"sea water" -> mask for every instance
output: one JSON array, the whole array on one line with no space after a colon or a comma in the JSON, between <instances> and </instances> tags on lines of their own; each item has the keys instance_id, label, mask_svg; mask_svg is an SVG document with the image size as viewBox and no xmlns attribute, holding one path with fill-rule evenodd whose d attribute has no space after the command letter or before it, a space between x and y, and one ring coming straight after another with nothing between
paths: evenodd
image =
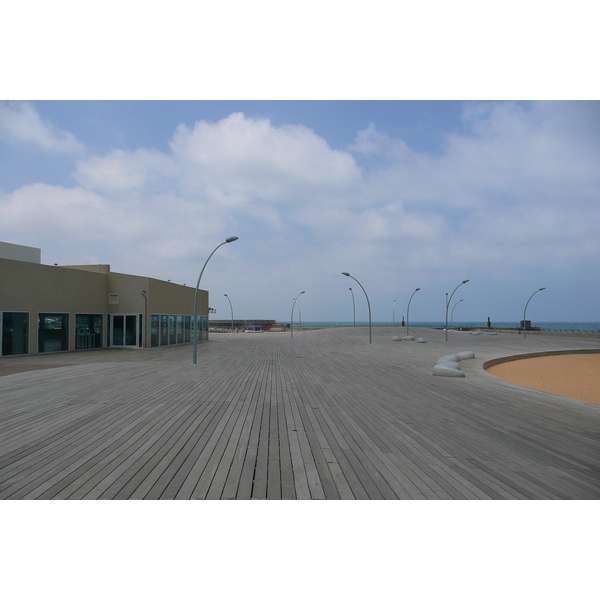
<instances>
[{"instance_id":1,"label":"sea water","mask_svg":"<svg viewBox=\"0 0 600 600\"><path fill-rule=\"evenodd\" d=\"M538 327L544 331L567 332L582 332L600 333L600 322L531 322L532 327ZM296 320L293 327L315 328L354 327L354 321L309 321L300 323ZM455 321L449 325L456 329L462 327L485 329L487 328L487 321L475 322L460 321ZM445 328L446 324L445 321L411 321L409 325L413 327L440 328ZM492 328L516 328L520 326L520 322L492 322ZM372 322L372 327L402 327L402 321L390 322ZM356 327L369 327L368 321L356 321Z\"/></svg>"}]
</instances>

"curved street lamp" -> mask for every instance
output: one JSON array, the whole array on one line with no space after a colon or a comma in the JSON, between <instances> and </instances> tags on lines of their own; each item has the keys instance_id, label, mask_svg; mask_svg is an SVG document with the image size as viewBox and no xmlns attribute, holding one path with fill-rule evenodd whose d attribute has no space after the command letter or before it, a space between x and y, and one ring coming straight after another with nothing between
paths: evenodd
<instances>
[{"instance_id":1,"label":"curved street lamp","mask_svg":"<svg viewBox=\"0 0 600 600\"><path fill-rule=\"evenodd\" d=\"M293 320L294 308L299 296L305 293L305 291L301 291L299 295L293 298L294 302L292 307L290 323L290 327L291 337L293 337Z\"/></svg>"},{"instance_id":2,"label":"curved street lamp","mask_svg":"<svg viewBox=\"0 0 600 600\"><path fill-rule=\"evenodd\" d=\"M237 236L230 236L223 242L216 247L209 256L204 264L199 276L196 287L194 298L194 309L193 332L194 341L193 344L193 364L197 364L197 328L197 299L199 286L202 276L207 264L212 256L218 248L227 243L230 243L239 239Z\"/></svg>"},{"instance_id":3,"label":"curved street lamp","mask_svg":"<svg viewBox=\"0 0 600 600\"><path fill-rule=\"evenodd\" d=\"M407 337L409 334L409 315L410 305L412 298L416 292L420 290L422 288L416 288L413 292L409 300L408 307L407 306L406 326L406 331Z\"/></svg>"},{"instance_id":4,"label":"curved street lamp","mask_svg":"<svg viewBox=\"0 0 600 600\"><path fill-rule=\"evenodd\" d=\"M353 317L354 329L356 326L356 322L355 305L355 301L353 291L351 287L350 286L349 291L350 291L352 296L353 310Z\"/></svg>"},{"instance_id":5,"label":"curved street lamp","mask_svg":"<svg viewBox=\"0 0 600 600\"><path fill-rule=\"evenodd\" d=\"M523 323L523 327L524 339L526 339L526 317L525 319L526 311L527 307L530 301L533 297L536 294L540 291L542 291L546 289L546 287L542 287L544 288L540 288L533 293L528 300L525 306L524 310Z\"/></svg>"},{"instance_id":6,"label":"curved street lamp","mask_svg":"<svg viewBox=\"0 0 600 600\"><path fill-rule=\"evenodd\" d=\"M347 272L342 272L342 274L351 278L355 280L359 285L363 291L367 300L369 316L369 343L372 343L372 328L371 313L371 309L369 299L367 294L364 288L361 283Z\"/></svg>"},{"instance_id":7,"label":"curved street lamp","mask_svg":"<svg viewBox=\"0 0 600 600\"><path fill-rule=\"evenodd\" d=\"M233 323L234 319L233 314L233 309L231 301L228 295L226 294L223 295L228 299L230 305L231 313L231 333L233 333Z\"/></svg>"},{"instance_id":8,"label":"curved street lamp","mask_svg":"<svg viewBox=\"0 0 600 600\"><path fill-rule=\"evenodd\" d=\"M458 288L459 287L464 284L470 281L468 278L467 280L463 280L454 290L450 296L450 297L446 302L446 320L445 337L445 341L448 341L448 310L452 297ZM446 295L447 297L447 292Z\"/></svg>"},{"instance_id":9,"label":"curved street lamp","mask_svg":"<svg viewBox=\"0 0 600 600\"><path fill-rule=\"evenodd\" d=\"M453 326L453 314L454 310L458 304L459 303L465 300L463 298L456 303L455 304L453 308L452 307L450 322L452 328Z\"/></svg>"}]
</instances>

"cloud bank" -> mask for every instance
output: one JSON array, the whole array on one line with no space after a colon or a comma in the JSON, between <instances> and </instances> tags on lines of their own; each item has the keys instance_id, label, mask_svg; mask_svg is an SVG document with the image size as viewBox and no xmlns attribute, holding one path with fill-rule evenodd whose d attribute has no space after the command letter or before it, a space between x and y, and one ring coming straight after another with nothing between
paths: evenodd
<instances>
[{"instance_id":1,"label":"cloud bank","mask_svg":"<svg viewBox=\"0 0 600 600\"><path fill-rule=\"evenodd\" d=\"M0 139L20 144L29 144L48 152L67 153L84 153L84 148L71 133L60 129L50 123L43 121L33 105L26 102L9 102L0 104Z\"/></svg>"},{"instance_id":2,"label":"cloud bank","mask_svg":"<svg viewBox=\"0 0 600 600\"><path fill-rule=\"evenodd\" d=\"M222 248L207 271L205 285L217 297L225 293L238 300L240 317L285 319L292 296L307 288L303 301L312 320L346 319L345 308L348 281L339 272L349 270L371 291L378 318L387 320L391 299L409 294L416 286L432 290L416 318L439 320L445 292L468 276L473 282L473 302L480 302L481 319L487 308L514 313L522 298L509 296L543 284L569 285L576 276L598 275L600 208L600 103L543 102L530 104L465 102L460 130L447 134L439 153L418 152L372 123L345 149L333 149L324 138L299 123L276 127L270 120L234 113L219 121L178 125L165 153L148 147L129 151L116 149L102 156L90 155L74 136L43 121L33 105L22 102L0 106L0 136L14 144L33 144L49 153L72 153L74 157L71 187L34 183L0 194L1 239L42 247L44 263L110 262L115 270L194 284L200 265L213 248L229 235L239 235L240 241ZM510 295L503 301L486 298L496 284Z\"/></svg>"}]
</instances>

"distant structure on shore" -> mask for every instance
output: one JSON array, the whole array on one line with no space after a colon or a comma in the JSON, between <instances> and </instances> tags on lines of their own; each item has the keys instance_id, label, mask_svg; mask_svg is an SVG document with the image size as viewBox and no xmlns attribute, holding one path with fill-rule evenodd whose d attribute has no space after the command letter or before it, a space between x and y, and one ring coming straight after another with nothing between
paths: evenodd
<instances>
[{"instance_id":1,"label":"distant structure on shore","mask_svg":"<svg viewBox=\"0 0 600 600\"><path fill-rule=\"evenodd\" d=\"M234 332L252 331L285 331L289 326L285 324L277 324L275 320L266 320L262 319L250 320L239 320L224 319L220 320L210 319L208 325L209 331L218 332L229 332L233 329Z\"/></svg>"}]
</instances>

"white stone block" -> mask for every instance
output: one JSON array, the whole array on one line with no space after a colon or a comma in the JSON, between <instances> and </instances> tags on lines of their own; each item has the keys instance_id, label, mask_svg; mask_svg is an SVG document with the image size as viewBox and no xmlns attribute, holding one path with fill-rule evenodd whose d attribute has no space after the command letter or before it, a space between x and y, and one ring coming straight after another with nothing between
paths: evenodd
<instances>
[{"instance_id":1,"label":"white stone block","mask_svg":"<svg viewBox=\"0 0 600 600\"><path fill-rule=\"evenodd\" d=\"M441 364L436 364L433 369L433 375L437 376L450 377L465 377L465 373L460 370L448 367L443 363Z\"/></svg>"},{"instance_id":2,"label":"white stone block","mask_svg":"<svg viewBox=\"0 0 600 600\"><path fill-rule=\"evenodd\" d=\"M440 358L437 362L438 364L444 362L450 361L455 362L459 362L461 359L456 355L448 355Z\"/></svg>"},{"instance_id":3,"label":"white stone block","mask_svg":"<svg viewBox=\"0 0 600 600\"><path fill-rule=\"evenodd\" d=\"M441 363L436 363L438 364L445 367L452 368L457 370L461 370L461 368L458 362L452 361L445 361Z\"/></svg>"}]
</instances>

